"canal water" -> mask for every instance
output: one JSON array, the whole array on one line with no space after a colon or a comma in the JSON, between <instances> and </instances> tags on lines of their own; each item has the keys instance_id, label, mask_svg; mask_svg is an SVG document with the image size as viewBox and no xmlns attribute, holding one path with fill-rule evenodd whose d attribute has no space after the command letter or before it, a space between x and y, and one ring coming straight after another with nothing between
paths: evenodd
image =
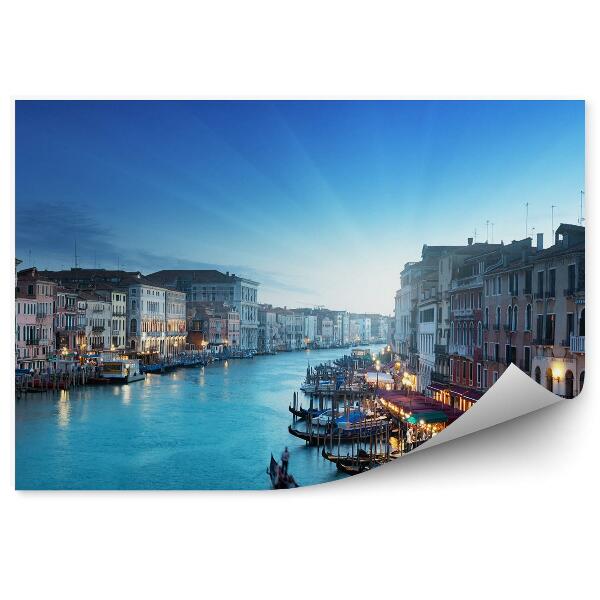
<instances>
[{"instance_id":1,"label":"canal water","mask_svg":"<svg viewBox=\"0 0 600 600\"><path fill-rule=\"evenodd\" d=\"M278 460L286 444L290 452L290 471L302 486L331 481L345 476L338 473L334 464L322 458L319 450L290 435L286 429L292 417L288 410L292 395L304 379L308 362L313 365L340 357L350 350L322 350L288 353L215 363L205 368L179 369L166 375L149 375L142 381L120 386L90 386L56 394L29 394L15 401L16 489L266 489L271 486L266 470L272 452ZM309 400L300 394L305 407Z\"/></svg>"}]
</instances>

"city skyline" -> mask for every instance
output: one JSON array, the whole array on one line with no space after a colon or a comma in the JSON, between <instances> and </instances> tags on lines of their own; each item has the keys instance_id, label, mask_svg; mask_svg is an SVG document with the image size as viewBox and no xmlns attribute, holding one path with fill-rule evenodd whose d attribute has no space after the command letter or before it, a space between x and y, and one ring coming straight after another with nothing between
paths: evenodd
<instances>
[{"instance_id":1,"label":"city skyline","mask_svg":"<svg viewBox=\"0 0 600 600\"><path fill-rule=\"evenodd\" d=\"M486 240L486 220L493 224L493 242L525 238L525 202L529 202L528 233L544 233L546 245L551 243L551 209L554 205L554 225L579 220L579 191L584 189L584 103L576 101L526 102L288 102L17 102L16 109L16 249L25 266L56 269L73 267L76 253L79 266L139 270L146 273L165 268L215 268L260 281L260 301L275 305L306 307L320 305L357 312L392 314L394 295L404 263L416 259L423 243L465 244L467 237Z\"/></svg>"}]
</instances>

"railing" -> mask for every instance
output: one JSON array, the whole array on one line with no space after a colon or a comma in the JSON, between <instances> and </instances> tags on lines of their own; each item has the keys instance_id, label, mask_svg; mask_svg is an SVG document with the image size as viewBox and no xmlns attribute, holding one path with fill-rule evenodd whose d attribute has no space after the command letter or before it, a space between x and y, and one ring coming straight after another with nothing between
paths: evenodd
<instances>
[{"instance_id":1,"label":"railing","mask_svg":"<svg viewBox=\"0 0 600 600\"><path fill-rule=\"evenodd\" d=\"M532 294L532 290L531 287L527 287L523 289L523 294L526 295L530 295Z\"/></svg>"},{"instance_id":2,"label":"railing","mask_svg":"<svg viewBox=\"0 0 600 600\"><path fill-rule=\"evenodd\" d=\"M550 346L554 345L554 339L549 337L544 337L540 338L536 338L533 340L533 344L536 345L545 345Z\"/></svg>"},{"instance_id":3,"label":"railing","mask_svg":"<svg viewBox=\"0 0 600 600\"><path fill-rule=\"evenodd\" d=\"M545 298L548 299L553 299L556 297L555 290L549 290L545 292Z\"/></svg>"},{"instance_id":4,"label":"railing","mask_svg":"<svg viewBox=\"0 0 600 600\"><path fill-rule=\"evenodd\" d=\"M461 356L470 357L473 355L473 348L472 346L457 344L450 344L449 349L449 354L456 354Z\"/></svg>"},{"instance_id":5,"label":"railing","mask_svg":"<svg viewBox=\"0 0 600 600\"><path fill-rule=\"evenodd\" d=\"M585 353L585 336L571 336L570 341L570 351L576 353Z\"/></svg>"},{"instance_id":6,"label":"railing","mask_svg":"<svg viewBox=\"0 0 600 600\"><path fill-rule=\"evenodd\" d=\"M498 324L494 324L493 326L493 330L495 331L499 331L500 329L500 325Z\"/></svg>"},{"instance_id":7,"label":"railing","mask_svg":"<svg viewBox=\"0 0 600 600\"><path fill-rule=\"evenodd\" d=\"M534 298L537 300L542 300L544 297L544 292L542 291L537 291L536 293L535 291Z\"/></svg>"},{"instance_id":8,"label":"railing","mask_svg":"<svg viewBox=\"0 0 600 600\"><path fill-rule=\"evenodd\" d=\"M92 332L97 333L103 332L105 329L105 327L103 326L93 326L92 328Z\"/></svg>"},{"instance_id":9,"label":"railing","mask_svg":"<svg viewBox=\"0 0 600 600\"><path fill-rule=\"evenodd\" d=\"M36 320L41 321L49 317L53 317L52 313L46 312L39 312L37 313L36 314Z\"/></svg>"},{"instance_id":10,"label":"railing","mask_svg":"<svg viewBox=\"0 0 600 600\"><path fill-rule=\"evenodd\" d=\"M449 383L449 376L445 374L439 372L433 371L431 374L431 381L445 384Z\"/></svg>"},{"instance_id":11,"label":"railing","mask_svg":"<svg viewBox=\"0 0 600 600\"><path fill-rule=\"evenodd\" d=\"M468 277L452 281L451 288L453 290L464 288L472 287L480 285L483 285L483 277L480 275L476 275L474 276Z\"/></svg>"},{"instance_id":12,"label":"railing","mask_svg":"<svg viewBox=\"0 0 600 600\"><path fill-rule=\"evenodd\" d=\"M472 317L474 312L472 308L464 308L462 309L453 309L452 312L453 313L455 317Z\"/></svg>"},{"instance_id":13,"label":"railing","mask_svg":"<svg viewBox=\"0 0 600 600\"><path fill-rule=\"evenodd\" d=\"M40 340L38 339L40 338L31 338L26 340L26 345L29 346L39 345Z\"/></svg>"},{"instance_id":14,"label":"railing","mask_svg":"<svg viewBox=\"0 0 600 600\"><path fill-rule=\"evenodd\" d=\"M564 296L566 297L570 297L574 295L575 294L575 290L573 288L569 287L564 289Z\"/></svg>"},{"instance_id":15,"label":"railing","mask_svg":"<svg viewBox=\"0 0 600 600\"><path fill-rule=\"evenodd\" d=\"M511 332L512 330L512 329L511 325L505 324L503 326L503 330L506 332Z\"/></svg>"},{"instance_id":16,"label":"railing","mask_svg":"<svg viewBox=\"0 0 600 600\"><path fill-rule=\"evenodd\" d=\"M447 346L443 344L435 344L434 347L434 353L437 354L445 354L449 351L448 350Z\"/></svg>"}]
</instances>

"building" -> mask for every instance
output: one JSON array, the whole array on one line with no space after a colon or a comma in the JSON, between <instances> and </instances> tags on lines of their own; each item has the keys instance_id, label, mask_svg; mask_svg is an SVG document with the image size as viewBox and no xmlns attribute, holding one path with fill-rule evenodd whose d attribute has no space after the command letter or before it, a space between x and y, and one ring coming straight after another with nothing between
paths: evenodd
<instances>
[{"instance_id":1,"label":"building","mask_svg":"<svg viewBox=\"0 0 600 600\"><path fill-rule=\"evenodd\" d=\"M127 304L127 292L121 289L104 283L93 288L95 292L111 304L110 343L110 349L114 351L123 351L126 347Z\"/></svg>"},{"instance_id":2,"label":"building","mask_svg":"<svg viewBox=\"0 0 600 600\"><path fill-rule=\"evenodd\" d=\"M186 349L187 337L186 302L186 293L171 289L165 289L165 317L166 327L165 350L165 355L169 357L175 356Z\"/></svg>"},{"instance_id":3,"label":"building","mask_svg":"<svg viewBox=\"0 0 600 600\"><path fill-rule=\"evenodd\" d=\"M314 343L317 337L318 325L318 321L317 316L313 315L306 315L304 318L304 329L305 343L307 346Z\"/></svg>"},{"instance_id":4,"label":"building","mask_svg":"<svg viewBox=\"0 0 600 600\"><path fill-rule=\"evenodd\" d=\"M110 350L112 345L112 303L106 295L102 295L92 291L80 291L78 294L79 298L79 302L85 312L85 339L80 348L81 352L94 352L98 353Z\"/></svg>"},{"instance_id":5,"label":"building","mask_svg":"<svg viewBox=\"0 0 600 600\"><path fill-rule=\"evenodd\" d=\"M271 305L263 304L258 306L258 319L259 323L258 330L258 351L262 353L267 352L273 352L280 349L282 342L279 336L279 326L277 320L277 312Z\"/></svg>"},{"instance_id":6,"label":"building","mask_svg":"<svg viewBox=\"0 0 600 600\"><path fill-rule=\"evenodd\" d=\"M128 308L127 313L128 317L127 328L127 347L130 352L145 355L157 355L161 357L166 356L166 299L167 289L153 284L139 273L127 281Z\"/></svg>"},{"instance_id":7,"label":"building","mask_svg":"<svg viewBox=\"0 0 600 600\"><path fill-rule=\"evenodd\" d=\"M580 392L583 387L585 375L585 227L561 223L556 231L554 245L536 254L533 264L534 308L534 332L531 376L539 383L556 394L567 397L572 397Z\"/></svg>"},{"instance_id":8,"label":"building","mask_svg":"<svg viewBox=\"0 0 600 600\"><path fill-rule=\"evenodd\" d=\"M529 375L531 371L531 353L533 314L532 293L532 282L533 262L536 252L542 249L542 238L539 237L539 248L532 247L530 238L509 244L496 251L496 263L488 267L484 275L484 299L483 322L484 347L483 356L484 362L481 387L487 390L511 364L515 364Z\"/></svg>"},{"instance_id":9,"label":"building","mask_svg":"<svg viewBox=\"0 0 600 600\"><path fill-rule=\"evenodd\" d=\"M61 286L57 286L56 291L56 298L54 316L55 346L56 351L64 355L86 352L87 348L86 327L86 304L85 300L81 299L77 290L67 287Z\"/></svg>"},{"instance_id":10,"label":"building","mask_svg":"<svg viewBox=\"0 0 600 600\"><path fill-rule=\"evenodd\" d=\"M37 268L30 268L17 273L15 291L15 353L16 367L22 369L36 369L41 370L48 367L50 358L55 354L54 318L54 309L56 297L56 284L50 280L41 276Z\"/></svg>"},{"instance_id":11,"label":"building","mask_svg":"<svg viewBox=\"0 0 600 600\"><path fill-rule=\"evenodd\" d=\"M259 283L245 278L239 277L234 274L224 273L214 270L193 270L162 270L148 275L149 279L157 285L169 287L186 293L187 302L216 302L224 303L234 308L240 316L240 350L256 350L258 346L258 289Z\"/></svg>"}]
</instances>

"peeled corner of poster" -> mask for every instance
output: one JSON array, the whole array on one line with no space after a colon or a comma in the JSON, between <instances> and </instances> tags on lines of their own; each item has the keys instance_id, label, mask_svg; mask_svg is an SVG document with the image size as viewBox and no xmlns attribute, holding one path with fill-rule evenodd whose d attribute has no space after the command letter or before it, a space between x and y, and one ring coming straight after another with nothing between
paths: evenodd
<instances>
[{"instance_id":1,"label":"peeled corner of poster","mask_svg":"<svg viewBox=\"0 0 600 600\"><path fill-rule=\"evenodd\" d=\"M519 417L526 414L549 406L563 399L543 387L512 363L498 380L475 404L458 419L439 433L417 448L412 453L422 451L432 447L479 431Z\"/></svg>"}]
</instances>

